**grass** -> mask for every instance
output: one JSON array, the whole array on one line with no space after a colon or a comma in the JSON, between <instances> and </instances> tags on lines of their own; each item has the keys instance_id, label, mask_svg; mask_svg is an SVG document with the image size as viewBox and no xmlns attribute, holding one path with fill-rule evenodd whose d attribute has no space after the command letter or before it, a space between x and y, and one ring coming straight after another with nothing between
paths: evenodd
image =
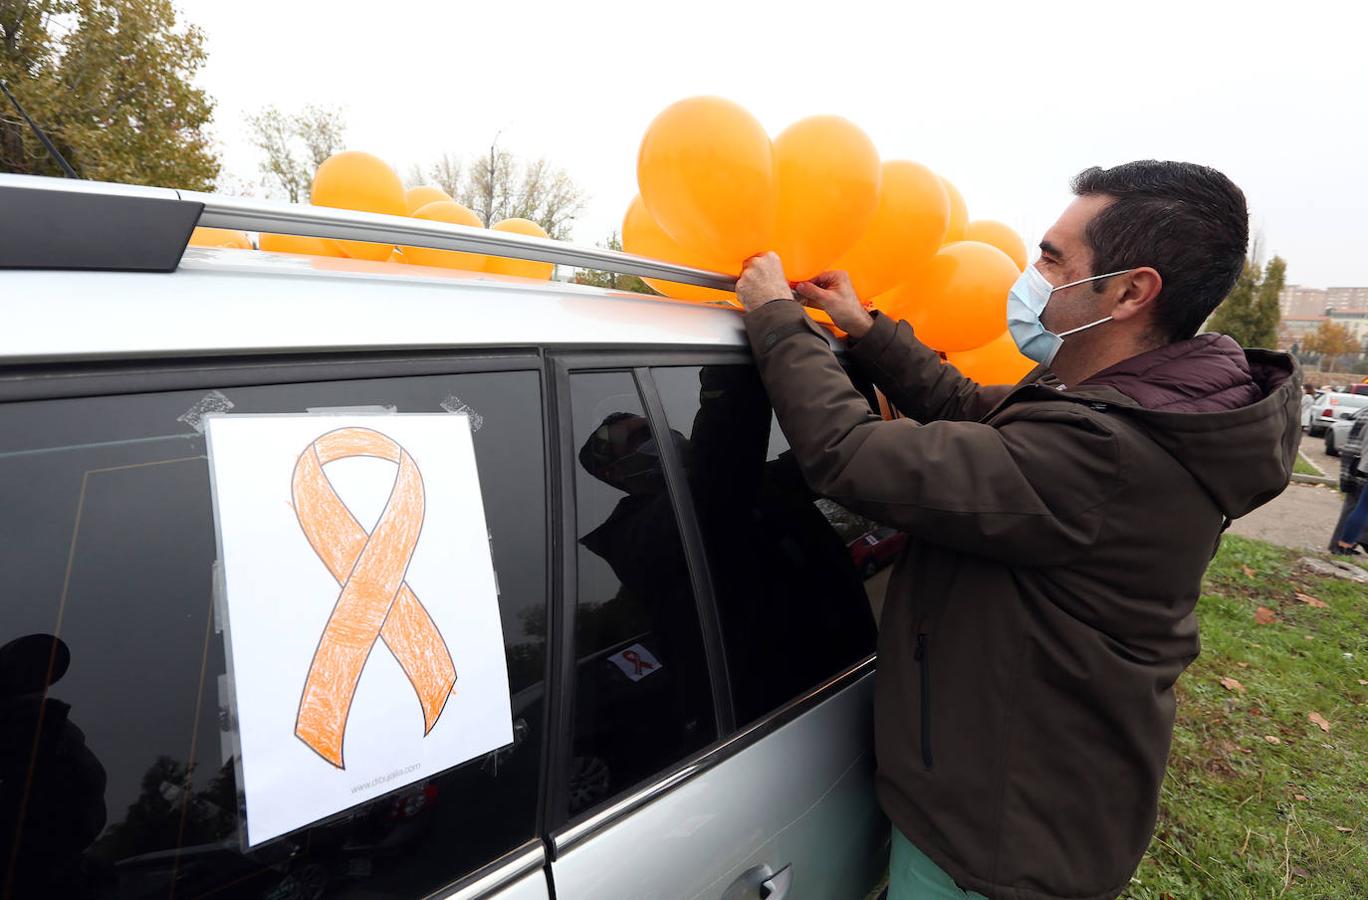
<instances>
[{"instance_id":1,"label":"grass","mask_svg":"<svg viewBox=\"0 0 1368 900\"><path fill-rule=\"evenodd\" d=\"M1319 477L1325 474L1309 462L1299 453L1295 459L1294 468L1294 473L1304 475L1315 476Z\"/></svg>"},{"instance_id":2,"label":"grass","mask_svg":"<svg viewBox=\"0 0 1368 900\"><path fill-rule=\"evenodd\" d=\"M1203 643L1202 654L1179 681L1177 720L1155 837L1125 896L1131 900L1179 900L1183 898L1368 898L1368 588L1346 581L1314 577L1294 566L1298 554L1261 541L1228 536L1208 572L1198 610ZM1328 605L1321 609L1297 599L1298 591ZM1264 625L1255 619L1260 606L1276 617ZM1314 713L1326 720L1328 733L1307 717Z\"/></svg>"}]
</instances>

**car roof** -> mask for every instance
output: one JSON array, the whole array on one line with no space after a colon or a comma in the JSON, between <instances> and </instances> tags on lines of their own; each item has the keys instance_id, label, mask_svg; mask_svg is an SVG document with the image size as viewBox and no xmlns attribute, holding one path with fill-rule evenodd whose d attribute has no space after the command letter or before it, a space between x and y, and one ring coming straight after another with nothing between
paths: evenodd
<instances>
[{"instance_id":1,"label":"car roof","mask_svg":"<svg viewBox=\"0 0 1368 900\"><path fill-rule=\"evenodd\" d=\"M606 347L745 348L743 319L735 308L572 284L392 263L222 248L186 247L195 225L481 254L636 276L727 291L735 286L734 276L647 257L506 232L396 216L169 189L0 173L0 362L35 363L81 359L445 348Z\"/></svg>"},{"instance_id":2,"label":"car roof","mask_svg":"<svg viewBox=\"0 0 1368 900\"><path fill-rule=\"evenodd\" d=\"M11 270L0 273L0 361L39 362L73 359L352 350L555 346L744 348L747 343L739 310L552 281L537 281L419 266L230 249L189 248L174 273L49 270Z\"/></svg>"}]
</instances>

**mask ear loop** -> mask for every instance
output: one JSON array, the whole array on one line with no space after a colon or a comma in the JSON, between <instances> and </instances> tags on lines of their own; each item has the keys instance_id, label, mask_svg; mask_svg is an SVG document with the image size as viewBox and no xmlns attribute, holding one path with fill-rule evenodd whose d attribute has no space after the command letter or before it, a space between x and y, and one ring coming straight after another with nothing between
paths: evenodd
<instances>
[{"instance_id":1,"label":"mask ear loop","mask_svg":"<svg viewBox=\"0 0 1368 900\"><path fill-rule=\"evenodd\" d=\"M1114 316L1108 316L1085 325L1061 333L1057 336L1062 339L1104 323L1113 320Z\"/></svg>"},{"instance_id":2,"label":"mask ear loop","mask_svg":"<svg viewBox=\"0 0 1368 900\"><path fill-rule=\"evenodd\" d=\"M1060 286L1052 289L1051 294L1062 289L1130 272L1135 269L1127 269L1090 277ZM1086 330L1114 319L1114 316L1110 315L1087 324L1058 334L1061 339Z\"/></svg>"},{"instance_id":3,"label":"mask ear loop","mask_svg":"<svg viewBox=\"0 0 1368 900\"><path fill-rule=\"evenodd\" d=\"M1052 288L1052 293L1067 288L1093 281L1128 273L1135 270L1133 267L1125 270L1120 270L1113 272L1092 276Z\"/></svg>"}]
</instances>

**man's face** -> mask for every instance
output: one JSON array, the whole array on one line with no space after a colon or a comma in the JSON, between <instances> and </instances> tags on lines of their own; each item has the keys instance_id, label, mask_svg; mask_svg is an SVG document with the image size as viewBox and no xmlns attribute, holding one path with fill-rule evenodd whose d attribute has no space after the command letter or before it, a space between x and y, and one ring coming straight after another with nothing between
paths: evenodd
<instances>
[{"instance_id":1,"label":"man's face","mask_svg":"<svg viewBox=\"0 0 1368 900\"><path fill-rule=\"evenodd\" d=\"M1056 288L1094 275L1092 253L1085 236L1086 226L1113 200L1109 197L1094 195L1075 198L1040 242L1041 256L1035 264L1042 275ZM1057 334L1085 325L1108 314L1111 304L1106 302L1110 279L1100 282L1101 293L1095 292L1096 282L1080 284L1053 293L1041 317L1046 328Z\"/></svg>"}]
</instances>

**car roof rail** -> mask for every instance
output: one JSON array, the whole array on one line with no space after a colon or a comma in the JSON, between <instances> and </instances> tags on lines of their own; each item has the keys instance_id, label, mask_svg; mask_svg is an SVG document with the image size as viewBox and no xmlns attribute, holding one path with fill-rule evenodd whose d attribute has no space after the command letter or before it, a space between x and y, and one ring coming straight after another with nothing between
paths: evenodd
<instances>
[{"instance_id":1,"label":"car roof rail","mask_svg":"<svg viewBox=\"0 0 1368 900\"><path fill-rule=\"evenodd\" d=\"M0 268L47 269L94 269L124 271L175 271L195 227L199 226L449 250L557 264L730 291L736 286L734 276L621 252L487 229L398 216L233 197L194 191L0 173Z\"/></svg>"}]
</instances>

